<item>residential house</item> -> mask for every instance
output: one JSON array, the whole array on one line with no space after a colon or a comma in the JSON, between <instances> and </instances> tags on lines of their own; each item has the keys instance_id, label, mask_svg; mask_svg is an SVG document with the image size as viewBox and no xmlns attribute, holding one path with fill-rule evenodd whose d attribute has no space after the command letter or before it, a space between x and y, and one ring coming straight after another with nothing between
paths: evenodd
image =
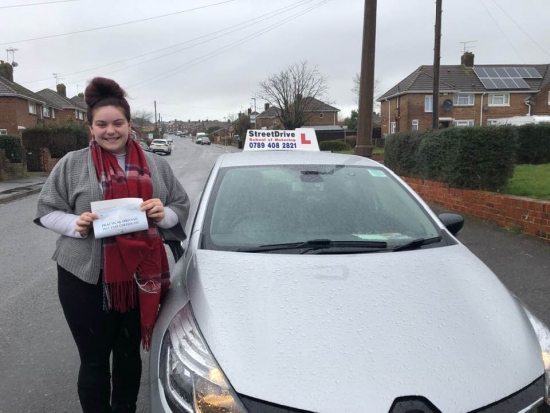
<instances>
[{"instance_id":1,"label":"residential house","mask_svg":"<svg viewBox=\"0 0 550 413\"><path fill-rule=\"evenodd\" d=\"M86 120L86 109L81 106L70 99L66 97L66 87L62 84L57 84L57 92L46 88L36 93L50 104L60 108L56 113L56 118L57 122L65 122L68 118L83 124Z\"/></svg>"},{"instance_id":2,"label":"residential house","mask_svg":"<svg viewBox=\"0 0 550 413\"><path fill-rule=\"evenodd\" d=\"M82 93L77 94L79 95L74 96L71 98L70 99L76 106L87 112L87 104L85 103L84 94ZM85 120L87 120L86 117Z\"/></svg>"},{"instance_id":3,"label":"residential house","mask_svg":"<svg viewBox=\"0 0 550 413\"><path fill-rule=\"evenodd\" d=\"M0 61L0 135L19 135L23 129L35 127L36 125L50 122L54 120L57 113L58 107L48 102L41 96L12 81L13 79L13 69L10 64Z\"/></svg>"},{"instance_id":4,"label":"residential house","mask_svg":"<svg viewBox=\"0 0 550 413\"><path fill-rule=\"evenodd\" d=\"M465 52L462 56L460 65L441 65L440 70L439 127L494 125L496 119L513 116L536 115L550 115L550 64L508 64L474 65L474 53ZM433 87L434 75L433 66L421 66L378 99L381 104L381 125L382 133L393 133L399 131L427 130L432 128L433 98Z\"/></svg>"},{"instance_id":5,"label":"residential house","mask_svg":"<svg viewBox=\"0 0 550 413\"><path fill-rule=\"evenodd\" d=\"M333 126L338 125L338 113L340 110L313 97L307 97L303 99L304 111L309 115L309 119L303 126ZM265 110L256 117L257 121L257 129L282 129L284 128L280 120L281 109L270 105L267 102L264 107Z\"/></svg>"}]
</instances>

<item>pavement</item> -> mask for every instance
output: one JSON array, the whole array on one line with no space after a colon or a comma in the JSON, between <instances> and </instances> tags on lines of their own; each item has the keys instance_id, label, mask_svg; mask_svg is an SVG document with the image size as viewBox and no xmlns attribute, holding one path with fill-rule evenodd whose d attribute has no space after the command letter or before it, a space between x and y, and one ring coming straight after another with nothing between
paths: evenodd
<instances>
[{"instance_id":1,"label":"pavement","mask_svg":"<svg viewBox=\"0 0 550 413\"><path fill-rule=\"evenodd\" d=\"M0 204L6 203L26 196L40 192L41 189L48 176L48 173L30 173L28 177L24 178L4 181L0 181Z\"/></svg>"}]
</instances>

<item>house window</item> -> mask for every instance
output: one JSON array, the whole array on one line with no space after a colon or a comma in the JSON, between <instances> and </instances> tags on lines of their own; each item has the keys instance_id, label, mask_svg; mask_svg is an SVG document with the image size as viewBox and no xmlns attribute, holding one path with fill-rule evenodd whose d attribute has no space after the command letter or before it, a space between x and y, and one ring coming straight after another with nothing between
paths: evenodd
<instances>
[{"instance_id":1,"label":"house window","mask_svg":"<svg viewBox=\"0 0 550 413\"><path fill-rule=\"evenodd\" d=\"M0 129L0 135L7 135L7 129Z\"/></svg>"},{"instance_id":2,"label":"house window","mask_svg":"<svg viewBox=\"0 0 550 413\"><path fill-rule=\"evenodd\" d=\"M392 133L392 134L396 132L396 122L391 122L390 125L390 133Z\"/></svg>"},{"instance_id":3,"label":"house window","mask_svg":"<svg viewBox=\"0 0 550 413\"><path fill-rule=\"evenodd\" d=\"M75 119L78 119L78 110L75 110Z\"/></svg>"},{"instance_id":4,"label":"house window","mask_svg":"<svg viewBox=\"0 0 550 413\"><path fill-rule=\"evenodd\" d=\"M487 125L490 126L496 126L497 124L497 120L495 119L488 119L487 121Z\"/></svg>"},{"instance_id":5,"label":"house window","mask_svg":"<svg viewBox=\"0 0 550 413\"><path fill-rule=\"evenodd\" d=\"M83 112L79 112L79 114L78 118L81 120L85 119L84 118Z\"/></svg>"},{"instance_id":6,"label":"house window","mask_svg":"<svg viewBox=\"0 0 550 413\"><path fill-rule=\"evenodd\" d=\"M412 120L412 131L418 131L419 127L419 121L415 119L416 120Z\"/></svg>"},{"instance_id":7,"label":"house window","mask_svg":"<svg viewBox=\"0 0 550 413\"><path fill-rule=\"evenodd\" d=\"M454 126L459 127L473 127L474 125L474 120L455 120L454 122Z\"/></svg>"},{"instance_id":8,"label":"house window","mask_svg":"<svg viewBox=\"0 0 550 413\"><path fill-rule=\"evenodd\" d=\"M474 104L474 94L454 94L453 98L453 102L455 106L473 106Z\"/></svg>"},{"instance_id":9,"label":"house window","mask_svg":"<svg viewBox=\"0 0 550 413\"><path fill-rule=\"evenodd\" d=\"M52 119L55 119L55 109L52 108L51 111L51 115Z\"/></svg>"},{"instance_id":10,"label":"house window","mask_svg":"<svg viewBox=\"0 0 550 413\"><path fill-rule=\"evenodd\" d=\"M44 106L42 108L42 113L44 117L50 117L50 111L48 107Z\"/></svg>"},{"instance_id":11,"label":"house window","mask_svg":"<svg viewBox=\"0 0 550 413\"><path fill-rule=\"evenodd\" d=\"M425 98L425 112L433 112L433 96L431 95L426 95Z\"/></svg>"},{"instance_id":12,"label":"house window","mask_svg":"<svg viewBox=\"0 0 550 413\"><path fill-rule=\"evenodd\" d=\"M324 118L324 113L319 113L319 118Z\"/></svg>"},{"instance_id":13,"label":"house window","mask_svg":"<svg viewBox=\"0 0 550 413\"><path fill-rule=\"evenodd\" d=\"M34 114L36 114L36 104L32 102L29 102L29 113Z\"/></svg>"},{"instance_id":14,"label":"house window","mask_svg":"<svg viewBox=\"0 0 550 413\"><path fill-rule=\"evenodd\" d=\"M508 93L503 93L501 94L489 94L489 106L509 106L510 102L509 103L510 98L510 94Z\"/></svg>"}]
</instances>

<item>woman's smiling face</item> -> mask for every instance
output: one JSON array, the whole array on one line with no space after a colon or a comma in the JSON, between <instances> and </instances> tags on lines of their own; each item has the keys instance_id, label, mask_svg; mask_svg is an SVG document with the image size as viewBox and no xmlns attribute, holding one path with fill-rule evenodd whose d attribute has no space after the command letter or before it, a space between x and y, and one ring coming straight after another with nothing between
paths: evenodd
<instances>
[{"instance_id":1,"label":"woman's smiling face","mask_svg":"<svg viewBox=\"0 0 550 413\"><path fill-rule=\"evenodd\" d=\"M125 117L123 109L115 106L104 106L94 110L93 121L90 127L91 134L95 137L96 142L104 149L109 152L115 154L121 154L126 152L126 144L131 129L131 125Z\"/></svg>"}]
</instances>

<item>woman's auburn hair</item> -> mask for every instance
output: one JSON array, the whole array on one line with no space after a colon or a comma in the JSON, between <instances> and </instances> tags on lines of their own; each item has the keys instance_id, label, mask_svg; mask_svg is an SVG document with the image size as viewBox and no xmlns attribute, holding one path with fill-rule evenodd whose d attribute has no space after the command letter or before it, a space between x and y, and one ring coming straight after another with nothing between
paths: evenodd
<instances>
[{"instance_id":1,"label":"woman's auburn hair","mask_svg":"<svg viewBox=\"0 0 550 413\"><path fill-rule=\"evenodd\" d=\"M100 77L94 77L85 89L84 97L87 107L87 120L91 125L93 121L94 111L98 108L106 106L113 106L121 108L128 122L131 120L130 106L126 99L127 93L122 89L118 83L111 79Z\"/></svg>"}]
</instances>

